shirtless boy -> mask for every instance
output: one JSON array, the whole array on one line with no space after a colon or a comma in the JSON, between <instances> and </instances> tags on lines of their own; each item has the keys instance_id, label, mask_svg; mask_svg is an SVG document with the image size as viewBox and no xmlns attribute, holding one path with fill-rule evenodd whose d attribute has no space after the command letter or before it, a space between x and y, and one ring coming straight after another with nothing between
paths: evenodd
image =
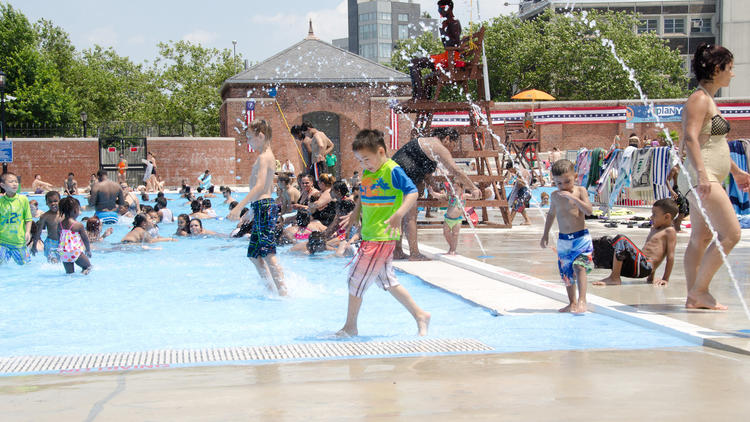
<instances>
[{"instance_id":1,"label":"shirtless boy","mask_svg":"<svg viewBox=\"0 0 750 422\"><path fill-rule=\"evenodd\" d=\"M65 180L63 186L63 190L66 195L78 195L78 187L77 182L74 178L74 173L70 172Z\"/></svg>"},{"instance_id":2,"label":"shirtless boy","mask_svg":"<svg viewBox=\"0 0 750 422\"><path fill-rule=\"evenodd\" d=\"M288 175L284 174L278 175L277 191L279 204L281 208L281 214L285 214L294 211L293 204L295 204L299 201L301 194L299 190L291 186L291 181Z\"/></svg>"},{"instance_id":3,"label":"shirtless boy","mask_svg":"<svg viewBox=\"0 0 750 422\"><path fill-rule=\"evenodd\" d=\"M313 176L316 185L320 175L329 172L327 167L325 158L334 148L334 144L323 132L318 130L309 122L303 122L303 125L295 125L291 130L292 135L296 137L298 140L303 141L306 137L311 139L310 147L311 153L311 161L309 170L309 174Z\"/></svg>"},{"instance_id":4,"label":"shirtless boy","mask_svg":"<svg viewBox=\"0 0 750 422\"><path fill-rule=\"evenodd\" d=\"M58 213L59 209L60 194L54 190L45 194L45 200L49 210L42 215L38 222L38 229L34 237L35 242L33 242L30 251L32 255L36 255L36 241L40 240L41 232L46 228L47 230L47 237L44 241L44 254L48 261L54 263L59 262L60 256L58 251L59 241L59 227L62 220Z\"/></svg>"},{"instance_id":5,"label":"shirtless boy","mask_svg":"<svg viewBox=\"0 0 750 422\"><path fill-rule=\"evenodd\" d=\"M544 231L540 244L542 248L546 248L549 243L549 232L555 219L558 220L559 238L557 245L559 271L562 279L565 283L569 301L569 305L559 310L561 312L570 312L583 313L587 311L586 293L587 281L587 273L593 269L593 244L588 231L585 227L585 215L590 215L593 211L586 189L575 185L576 175L572 161L563 159L554 163L551 170L553 181L558 190L553 192L550 199L550 206L545 223ZM578 286L578 298L576 301L576 282Z\"/></svg>"},{"instance_id":6,"label":"shirtless boy","mask_svg":"<svg viewBox=\"0 0 750 422\"><path fill-rule=\"evenodd\" d=\"M673 225L673 221L678 212L678 205L671 199L662 199L655 202L652 208L652 227L642 250L638 249L626 236L618 235L611 242L614 249L614 255L612 259L612 273L603 280L593 283L593 285L621 285L621 276L636 278L647 277L648 282L658 286L667 286L673 267L676 242L676 231ZM654 278L655 271L666 257L666 262L663 276L660 280Z\"/></svg>"},{"instance_id":7,"label":"shirtless boy","mask_svg":"<svg viewBox=\"0 0 750 422\"><path fill-rule=\"evenodd\" d=\"M53 185L47 182L42 181L40 174L36 174L32 183L32 191L36 194L40 194L54 189Z\"/></svg>"},{"instance_id":8,"label":"shirtless boy","mask_svg":"<svg viewBox=\"0 0 750 422\"><path fill-rule=\"evenodd\" d=\"M287 292L282 268L276 256L275 227L278 217L278 206L272 197L275 166L276 161L271 146L272 131L269 122L261 119L256 119L249 125L247 134L248 142L253 149L260 152L253 166L249 182L250 191L240 203L229 213L228 218L232 220L238 220L241 210L250 202L253 220L247 256L254 264L261 278L271 287L269 280L272 280L280 296L285 296ZM243 219L249 221L251 213L247 212Z\"/></svg>"}]
</instances>

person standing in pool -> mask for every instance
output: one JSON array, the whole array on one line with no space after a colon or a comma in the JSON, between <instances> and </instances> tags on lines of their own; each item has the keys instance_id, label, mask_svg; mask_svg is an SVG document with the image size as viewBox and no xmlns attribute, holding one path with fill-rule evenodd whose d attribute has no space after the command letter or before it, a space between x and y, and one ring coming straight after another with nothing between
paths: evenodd
<instances>
[{"instance_id":1,"label":"person standing in pool","mask_svg":"<svg viewBox=\"0 0 750 422\"><path fill-rule=\"evenodd\" d=\"M67 274L71 274L75 272L75 264L82 268L82 274L87 275L91 270L91 263L89 259L92 255L88 235L83 224L76 220L80 214L80 202L75 198L69 196L60 200L59 206L59 210L62 220L59 224L60 229L58 253Z\"/></svg>"},{"instance_id":2,"label":"person standing in pool","mask_svg":"<svg viewBox=\"0 0 750 422\"><path fill-rule=\"evenodd\" d=\"M457 189L465 189L471 191L472 198L481 198L481 192L464 172L457 166L451 154L451 150L456 146L459 139L459 133L453 128L437 128L432 133L432 137L422 138L416 138L407 143L394 154L392 158L403 170L406 174L417 187L419 192L423 192L425 180L435 172L439 164L449 172L449 176L460 185ZM403 231L406 235L410 251L409 260L427 260L424 256L419 253L417 235L417 207L415 203L403 220ZM403 259L407 257L402 249L401 241L398 241L394 254L394 259Z\"/></svg>"},{"instance_id":3,"label":"person standing in pool","mask_svg":"<svg viewBox=\"0 0 750 422\"><path fill-rule=\"evenodd\" d=\"M19 182L15 174L9 172L0 175L0 186L6 193L0 197L0 264L12 259L19 265L30 263L30 256L26 247L31 239L31 226L33 221L28 200L26 196L17 193Z\"/></svg>"},{"instance_id":4,"label":"person standing in pool","mask_svg":"<svg viewBox=\"0 0 750 422\"><path fill-rule=\"evenodd\" d=\"M119 161L117 166L118 170L118 183L126 183L126 172L128 168L128 163L124 156L124 154L120 153L119 157Z\"/></svg>"},{"instance_id":5,"label":"person standing in pool","mask_svg":"<svg viewBox=\"0 0 750 422\"><path fill-rule=\"evenodd\" d=\"M97 173L98 183L93 186L89 198L89 206L95 209L95 215L105 224L117 224L119 217L118 212L118 207L126 204L125 198L122 189L119 184L108 179L106 171L100 169Z\"/></svg>"},{"instance_id":6,"label":"person standing in pool","mask_svg":"<svg viewBox=\"0 0 750 422\"><path fill-rule=\"evenodd\" d=\"M361 231L362 243L352 265L348 278L349 296L346 323L336 336L345 337L358 335L357 320L364 292L374 282L387 291L403 305L416 320L419 336L426 336L431 315L417 305L408 292L397 280L392 264L394 250L399 237L402 219L415 204L418 196L417 188L397 163L387 157L383 133L377 130L362 130L356 136L352 146L355 155L364 168L360 191L360 198L351 214L341 219L345 234L361 219Z\"/></svg>"},{"instance_id":7,"label":"person standing in pool","mask_svg":"<svg viewBox=\"0 0 750 422\"><path fill-rule=\"evenodd\" d=\"M291 132L294 137L303 142L307 137L311 140L310 144L311 158L309 173L313 178L315 187L319 190L318 182L321 174L329 173L329 171L325 157L333 151L334 145L332 141L327 137L325 133L317 129L309 122L303 122L302 125L296 125L292 127Z\"/></svg>"},{"instance_id":8,"label":"person standing in pool","mask_svg":"<svg viewBox=\"0 0 750 422\"><path fill-rule=\"evenodd\" d=\"M261 119L255 119L248 128L248 142L253 149L260 152L253 166L249 182L250 191L240 203L229 213L228 218L232 220L237 220L243 207L251 202L253 222L247 256L254 264L261 278L271 287L270 279L274 283L279 295L283 296L287 294L283 271L276 255L275 224L277 224L279 208L272 196L274 184L275 158L271 146L272 131L269 123ZM249 220L251 214L246 212L245 220Z\"/></svg>"},{"instance_id":9,"label":"person standing in pool","mask_svg":"<svg viewBox=\"0 0 750 422\"><path fill-rule=\"evenodd\" d=\"M58 250L59 242L59 225L62 220L58 213L59 209L60 195L56 190L46 193L45 198L48 209L40 218L38 222L38 229L35 235L35 240L39 240L43 230L47 229L47 237L44 241L44 255L49 262L56 263L59 261L60 257ZM30 251L32 255L36 255L37 251L36 246L36 242L33 242Z\"/></svg>"}]
</instances>

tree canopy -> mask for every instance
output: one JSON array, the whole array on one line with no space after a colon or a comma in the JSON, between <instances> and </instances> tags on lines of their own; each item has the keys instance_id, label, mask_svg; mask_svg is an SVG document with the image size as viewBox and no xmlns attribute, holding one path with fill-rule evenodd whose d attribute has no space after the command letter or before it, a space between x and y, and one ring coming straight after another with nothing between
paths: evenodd
<instances>
[{"instance_id":1,"label":"tree canopy","mask_svg":"<svg viewBox=\"0 0 750 422\"><path fill-rule=\"evenodd\" d=\"M77 52L65 30L44 19L32 24L22 13L8 4L0 4L0 67L7 75L6 93L17 99L7 102L7 123L14 124L63 125L80 122L79 113L85 111L91 122L133 121L186 126L190 135L203 136L218 136L219 129L220 88L223 82L237 71L242 59L239 54L235 62L230 49L218 50L185 41L159 43L159 56L151 63L135 64L128 57L119 56L114 49L98 46Z\"/></svg>"},{"instance_id":2,"label":"tree canopy","mask_svg":"<svg viewBox=\"0 0 750 422\"><path fill-rule=\"evenodd\" d=\"M638 16L628 13L589 11L584 15L577 12L571 15L558 14L549 9L534 20L523 21L516 16L499 16L486 23L485 44L492 100L509 101L511 96L525 89L537 89L546 91L560 100L607 100L640 98L638 92L629 75L615 58L610 45L605 44L604 39L611 40L617 54L633 71L645 94L652 98L677 98L687 95L688 80L678 51L670 49L666 42L652 33L637 34ZM421 36L415 39L399 42L394 51L391 64L396 69L407 72L409 61L415 56L441 53L443 47L432 37Z\"/></svg>"}]
</instances>

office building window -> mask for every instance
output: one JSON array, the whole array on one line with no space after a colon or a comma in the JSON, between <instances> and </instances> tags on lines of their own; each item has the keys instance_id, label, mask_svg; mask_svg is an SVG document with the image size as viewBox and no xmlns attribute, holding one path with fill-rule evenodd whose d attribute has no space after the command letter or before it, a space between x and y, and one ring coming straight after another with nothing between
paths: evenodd
<instances>
[{"instance_id":1,"label":"office building window","mask_svg":"<svg viewBox=\"0 0 750 422\"><path fill-rule=\"evenodd\" d=\"M366 24L364 25L360 25L359 30L359 38L362 40L366 40L375 39L377 36L376 32L377 30L377 24Z\"/></svg>"},{"instance_id":2,"label":"office building window","mask_svg":"<svg viewBox=\"0 0 750 422\"><path fill-rule=\"evenodd\" d=\"M391 21L392 17L391 18L391 13L384 12L380 12L379 15L379 19L382 20Z\"/></svg>"},{"instance_id":3,"label":"office building window","mask_svg":"<svg viewBox=\"0 0 750 422\"><path fill-rule=\"evenodd\" d=\"M365 45L360 45L359 51L361 56L366 58L369 59L373 60L377 59L377 44L367 44Z\"/></svg>"},{"instance_id":4,"label":"office building window","mask_svg":"<svg viewBox=\"0 0 750 422\"><path fill-rule=\"evenodd\" d=\"M390 44L385 44L381 43L380 45L379 43L379 56L382 58L390 58L392 53L392 48Z\"/></svg>"},{"instance_id":5,"label":"office building window","mask_svg":"<svg viewBox=\"0 0 750 422\"><path fill-rule=\"evenodd\" d=\"M379 38L384 39L391 39L392 33L392 29L391 25L387 24L379 24Z\"/></svg>"},{"instance_id":6,"label":"office building window","mask_svg":"<svg viewBox=\"0 0 750 422\"><path fill-rule=\"evenodd\" d=\"M712 33L711 24L711 18L698 18L696 19L691 19L691 33Z\"/></svg>"},{"instance_id":7,"label":"office building window","mask_svg":"<svg viewBox=\"0 0 750 422\"><path fill-rule=\"evenodd\" d=\"M408 22L409 20L409 15L407 14L398 14L398 21L401 22Z\"/></svg>"},{"instance_id":8,"label":"office building window","mask_svg":"<svg viewBox=\"0 0 750 422\"><path fill-rule=\"evenodd\" d=\"M664 18L664 34L685 34L685 18Z\"/></svg>"},{"instance_id":9,"label":"office building window","mask_svg":"<svg viewBox=\"0 0 750 422\"><path fill-rule=\"evenodd\" d=\"M360 14L359 17L359 21L361 22L365 22L374 21L376 18L376 13L372 12L374 13L368 13Z\"/></svg>"},{"instance_id":10,"label":"office building window","mask_svg":"<svg viewBox=\"0 0 750 422\"><path fill-rule=\"evenodd\" d=\"M654 32L658 33L658 19L654 18L655 19L641 19L638 28L638 34L649 32Z\"/></svg>"},{"instance_id":11,"label":"office building window","mask_svg":"<svg viewBox=\"0 0 750 422\"><path fill-rule=\"evenodd\" d=\"M399 25L398 28L398 39L401 40L408 39L409 37L409 26L407 25Z\"/></svg>"}]
</instances>

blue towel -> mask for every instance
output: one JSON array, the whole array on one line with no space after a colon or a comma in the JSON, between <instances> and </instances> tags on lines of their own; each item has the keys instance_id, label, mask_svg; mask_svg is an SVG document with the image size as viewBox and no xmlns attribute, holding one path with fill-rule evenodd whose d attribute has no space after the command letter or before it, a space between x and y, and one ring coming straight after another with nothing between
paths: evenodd
<instances>
[{"instance_id":1,"label":"blue towel","mask_svg":"<svg viewBox=\"0 0 750 422\"><path fill-rule=\"evenodd\" d=\"M742 191L735 182L734 178L730 174L730 180L728 189L728 193L733 206L737 215L745 215L750 214L750 194ZM742 171L748 171L748 165L744 145L742 141L730 141L729 144L731 158L738 166Z\"/></svg>"}]
</instances>

